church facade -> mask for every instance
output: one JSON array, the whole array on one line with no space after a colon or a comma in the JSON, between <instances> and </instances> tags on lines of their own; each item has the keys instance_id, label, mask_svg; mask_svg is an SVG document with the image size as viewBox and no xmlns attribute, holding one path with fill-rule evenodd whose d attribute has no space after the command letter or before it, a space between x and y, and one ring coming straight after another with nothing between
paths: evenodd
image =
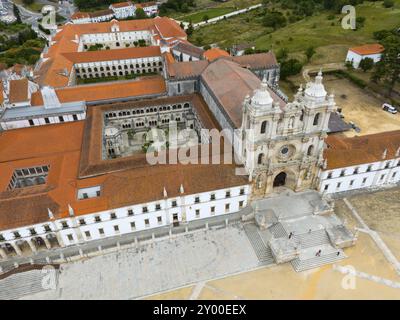
<instances>
[{"instance_id":1,"label":"church facade","mask_svg":"<svg viewBox=\"0 0 400 320\"><path fill-rule=\"evenodd\" d=\"M265 196L272 192L274 187L285 186L297 191L315 188L320 167L323 161L324 140L327 134L329 118L331 113L335 111L336 107L332 94L328 96L322 83L322 75L320 72L316 77L314 82L308 83L305 90L300 88L293 101L282 107L278 102L273 100L268 90L268 84L264 78L260 89L255 90L253 97L247 96L243 104L243 115L240 133L243 139L240 155L247 168L250 178L253 182L253 189L255 194Z\"/></svg>"}]
</instances>

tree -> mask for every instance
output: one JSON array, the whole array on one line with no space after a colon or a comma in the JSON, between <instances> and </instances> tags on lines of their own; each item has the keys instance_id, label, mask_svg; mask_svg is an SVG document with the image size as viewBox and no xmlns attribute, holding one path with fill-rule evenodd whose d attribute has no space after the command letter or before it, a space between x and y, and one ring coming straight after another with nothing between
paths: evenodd
<instances>
[{"instance_id":1,"label":"tree","mask_svg":"<svg viewBox=\"0 0 400 320\"><path fill-rule=\"evenodd\" d=\"M400 82L400 34L393 33L381 41L381 43L385 49L380 61L376 64L375 71L372 77L373 81L377 82L381 81L387 86L388 90L388 94L390 97L395 85Z\"/></svg>"},{"instance_id":2,"label":"tree","mask_svg":"<svg viewBox=\"0 0 400 320\"><path fill-rule=\"evenodd\" d=\"M290 59L286 61L283 61L281 64L281 69L280 76L282 80L284 80L289 76L298 74L302 69L303 66L301 62L296 59Z\"/></svg>"},{"instance_id":3,"label":"tree","mask_svg":"<svg viewBox=\"0 0 400 320\"><path fill-rule=\"evenodd\" d=\"M23 0L23 3L26 5L30 5L34 3L34 0Z\"/></svg>"},{"instance_id":4,"label":"tree","mask_svg":"<svg viewBox=\"0 0 400 320\"><path fill-rule=\"evenodd\" d=\"M313 46L311 46L307 48L305 53L307 58L308 63L310 61L312 57L316 52Z\"/></svg>"},{"instance_id":5,"label":"tree","mask_svg":"<svg viewBox=\"0 0 400 320\"><path fill-rule=\"evenodd\" d=\"M372 69L374 65L374 63L373 59L369 58L365 58L361 60L359 64L359 67L365 72Z\"/></svg>"},{"instance_id":6,"label":"tree","mask_svg":"<svg viewBox=\"0 0 400 320\"><path fill-rule=\"evenodd\" d=\"M19 9L15 4L14 2L13 7L13 12L16 19L17 24L18 23L22 23L22 21L20 15Z\"/></svg>"},{"instance_id":7,"label":"tree","mask_svg":"<svg viewBox=\"0 0 400 320\"><path fill-rule=\"evenodd\" d=\"M135 15L137 19L145 19L147 18L147 14L145 12L142 8L137 8L135 12Z\"/></svg>"},{"instance_id":8,"label":"tree","mask_svg":"<svg viewBox=\"0 0 400 320\"><path fill-rule=\"evenodd\" d=\"M394 1L392 0L384 0L383 5L385 8L389 8L394 6Z\"/></svg>"},{"instance_id":9,"label":"tree","mask_svg":"<svg viewBox=\"0 0 400 320\"><path fill-rule=\"evenodd\" d=\"M194 28L192 22L190 21L187 29L186 32L188 36L192 35L194 31Z\"/></svg>"},{"instance_id":10,"label":"tree","mask_svg":"<svg viewBox=\"0 0 400 320\"><path fill-rule=\"evenodd\" d=\"M273 28L275 30L282 27L286 25L286 19L284 15L280 12L276 11L270 11L266 13L263 19L263 24L264 26Z\"/></svg>"},{"instance_id":11,"label":"tree","mask_svg":"<svg viewBox=\"0 0 400 320\"><path fill-rule=\"evenodd\" d=\"M288 57L288 50L285 48L280 48L277 53L277 57L280 62L283 61L285 61Z\"/></svg>"}]
</instances>

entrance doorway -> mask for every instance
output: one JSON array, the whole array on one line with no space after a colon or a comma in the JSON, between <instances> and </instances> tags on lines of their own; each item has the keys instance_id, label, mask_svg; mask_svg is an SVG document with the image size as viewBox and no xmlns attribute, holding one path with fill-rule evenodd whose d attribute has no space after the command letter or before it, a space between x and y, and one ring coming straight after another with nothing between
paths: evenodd
<instances>
[{"instance_id":1,"label":"entrance doorway","mask_svg":"<svg viewBox=\"0 0 400 320\"><path fill-rule=\"evenodd\" d=\"M173 213L173 225L174 227L179 226L179 222L178 215L176 212L174 215Z\"/></svg>"},{"instance_id":2,"label":"entrance doorway","mask_svg":"<svg viewBox=\"0 0 400 320\"><path fill-rule=\"evenodd\" d=\"M284 186L286 182L287 174L284 172L280 172L275 178L273 183L273 187L277 187Z\"/></svg>"}]
</instances>

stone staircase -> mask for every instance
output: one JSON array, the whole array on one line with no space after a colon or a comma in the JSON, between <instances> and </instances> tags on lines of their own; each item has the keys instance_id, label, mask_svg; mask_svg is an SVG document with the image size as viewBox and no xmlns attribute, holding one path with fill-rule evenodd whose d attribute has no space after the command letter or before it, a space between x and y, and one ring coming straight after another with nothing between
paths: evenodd
<instances>
[{"instance_id":1,"label":"stone staircase","mask_svg":"<svg viewBox=\"0 0 400 320\"><path fill-rule=\"evenodd\" d=\"M331 264L346 257L342 250L337 250L337 251L326 254L319 257L314 257L307 259L302 260L301 258L297 258L292 261L291 262L291 263L293 267L296 272L299 272L319 267L327 264ZM340 252L339 256L336 252Z\"/></svg>"},{"instance_id":2,"label":"stone staircase","mask_svg":"<svg viewBox=\"0 0 400 320\"><path fill-rule=\"evenodd\" d=\"M40 292L47 290L42 287L42 280L45 275L46 274L42 274L41 270L32 270L24 272L13 274L4 279L0 280L0 300L11 300L18 299L24 296Z\"/></svg>"},{"instance_id":3,"label":"stone staircase","mask_svg":"<svg viewBox=\"0 0 400 320\"><path fill-rule=\"evenodd\" d=\"M282 223L276 223L269 228L268 229L275 238L278 238L287 237L288 235L285 230L281 224Z\"/></svg>"},{"instance_id":4,"label":"stone staircase","mask_svg":"<svg viewBox=\"0 0 400 320\"><path fill-rule=\"evenodd\" d=\"M254 224L245 224L244 227L245 232L259 260L262 265L268 265L276 263L272 254L271 250L268 245L265 244L260 235L258 232L258 227Z\"/></svg>"},{"instance_id":5,"label":"stone staircase","mask_svg":"<svg viewBox=\"0 0 400 320\"><path fill-rule=\"evenodd\" d=\"M330 240L327 233L324 229L318 230L307 233L292 236L295 242L300 244L302 249L318 246L327 244L326 245L330 244Z\"/></svg>"}]
</instances>

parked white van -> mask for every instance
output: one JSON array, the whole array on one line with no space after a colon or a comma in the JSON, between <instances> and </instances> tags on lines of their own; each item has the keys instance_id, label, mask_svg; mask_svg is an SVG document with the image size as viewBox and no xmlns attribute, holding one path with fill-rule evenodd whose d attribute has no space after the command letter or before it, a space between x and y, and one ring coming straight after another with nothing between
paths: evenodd
<instances>
[{"instance_id":1,"label":"parked white van","mask_svg":"<svg viewBox=\"0 0 400 320\"><path fill-rule=\"evenodd\" d=\"M391 105L387 103L385 103L382 105L382 109L390 113L395 114L397 113L397 109Z\"/></svg>"}]
</instances>

